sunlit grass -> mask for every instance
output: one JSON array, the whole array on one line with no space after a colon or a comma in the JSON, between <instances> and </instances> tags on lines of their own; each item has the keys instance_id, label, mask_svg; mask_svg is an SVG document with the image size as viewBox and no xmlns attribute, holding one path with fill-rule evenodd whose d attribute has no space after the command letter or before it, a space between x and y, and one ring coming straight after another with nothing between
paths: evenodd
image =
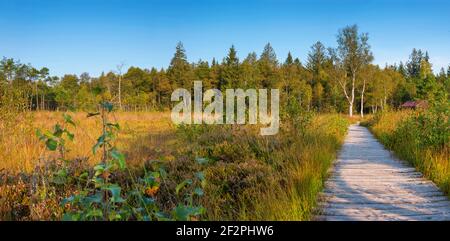
<instances>
[{"instance_id":1,"label":"sunlit grass","mask_svg":"<svg viewBox=\"0 0 450 241\"><path fill-rule=\"evenodd\" d=\"M55 123L62 123L62 112L35 112L23 114L23 117L19 118L15 121L14 126L1 130L0 149L0 169L4 169L12 171L20 171L31 172L42 157L53 158L51 153L46 152L44 144L38 140L36 133L36 129L51 129ZM157 150L162 146L166 144L174 130L174 126L170 120L170 113L151 112L143 113L118 112L111 117L121 125L121 130L117 142L117 146L126 151L128 155L130 163L140 162L149 158L156 158L157 152L148 152L149 148ZM67 143L68 150L67 157L69 159L84 157L89 157L88 161L92 164L98 162L100 155L92 156L92 146L96 143L96 139L99 135L101 130L101 125L100 120L93 118L86 118L86 113L78 112L76 113L70 113L73 117L76 127L68 127L75 135L74 141Z\"/></svg>"},{"instance_id":2,"label":"sunlit grass","mask_svg":"<svg viewBox=\"0 0 450 241\"><path fill-rule=\"evenodd\" d=\"M279 134L272 136L260 136L260 125L219 126L193 125L176 128L170 120L170 113L119 113L110 116L122 126L117 141L117 147L126 154L128 166L138 173L142 172L142 167L151 160L159 160L166 164L169 182L166 184L173 189L178 183L198 171L194 161L198 157L205 157L211 162L203 171L206 177L205 195L199 200L207 211L203 218L207 220L307 220L312 217L316 203L318 194L322 189L330 167L341 145L350 121L343 116L330 114L326 115L315 115L305 130L297 129L283 121ZM55 158L36 137L35 132L36 128L49 129L56 123L62 123L62 113L54 112L28 113L26 118L21 119L13 129L1 132L7 136L0 141L0 167L10 172L25 171L31 174L41 158L43 163ZM70 113L77 127L68 127L75 135L74 142L66 144L69 150L65 159L71 160L88 157L88 164L92 166L101 158L92 154L92 148L101 132L100 120L86 118L86 113ZM58 200L62 197L49 197L43 200L53 203L50 207L32 205L30 200L13 193L7 197L15 199L14 203L29 206L33 215L23 219L60 219L60 213L53 215L52 207L58 210ZM158 192L159 202L162 209L168 208L173 195L165 189ZM20 193L26 193L29 183L25 184ZM13 187L6 185L3 193L8 188Z\"/></svg>"},{"instance_id":3,"label":"sunlit grass","mask_svg":"<svg viewBox=\"0 0 450 241\"><path fill-rule=\"evenodd\" d=\"M424 140L420 140L420 130L417 129L418 122L415 120L407 122L410 118L420 116L420 112L408 111L400 111L398 112L387 112L375 117L367 123L375 135L384 145L393 150L398 157L409 162L426 176L433 181L448 195L450 195L450 152L449 143L438 148L419 144ZM433 123L425 122L424 125L430 132L427 137L430 135L449 135L444 131L437 130L432 129ZM426 119L429 121L434 119ZM445 124L445 121L440 124Z\"/></svg>"}]
</instances>

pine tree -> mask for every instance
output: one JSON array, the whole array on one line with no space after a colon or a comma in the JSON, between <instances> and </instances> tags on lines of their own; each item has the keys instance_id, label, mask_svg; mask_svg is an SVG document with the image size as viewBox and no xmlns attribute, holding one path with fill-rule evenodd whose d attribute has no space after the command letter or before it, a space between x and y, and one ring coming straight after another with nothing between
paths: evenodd
<instances>
[{"instance_id":1,"label":"pine tree","mask_svg":"<svg viewBox=\"0 0 450 241\"><path fill-rule=\"evenodd\" d=\"M267 43L265 46L263 51L258 62L259 70L261 74L261 80L260 80L262 88L271 88L276 85L277 79L277 75L276 71L278 67L278 63L276 55L274 50L270 44L271 43Z\"/></svg>"},{"instance_id":2,"label":"pine tree","mask_svg":"<svg viewBox=\"0 0 450 241\"><path fill-rule=\"evenodd\" d=\"M224 59L222 65L221 71L220 72L219 85L220 89L235 88L237 88L239 83L238 84L239 78L239 60L237 56L237 53L233 44L229 50L228 54Z\"/></svg>"},{"instance_id":3,"label":"pine tree","mask_svg":"<svg viewBox=\"0 0 450 241\"><path fill-rule=\"evenodd\" d=\"M225 58L225 62L227 66L233 66L235 67L239 65L239 60L237 56L237 52L234 46L233 44L229 50L227 57Z\"/></svg>"},{"instance_id":4,"label":"pine tree","mask_svg":"<svg viewBox=\"0 0 450 241\"><path fill-rule=\"evenodd\" d=\"M284 63L285 66L290 66L294 64L293 58L290 51L289 53L288 51L288 55Z\"/></svg>"},{"instance_id":5,"label":"pine tree","mask_svg":"<svg viewBox=\"0 0 450 241\"><path fill-rule=\"evenodd\" d=\"M267 43L265 46L263 51L260 57L260 62L264 62L268 64L272 67L277 67L278 63L276 54L270 43Z\"/></svg>"},{"instance_id":6,"label":"pine tree","mask_svg":"<svg viewBox=\"0 0 450 241\"><path fill-rule=\"evenodd\" d=\"M407 75L403 62L401 61L397 69L397 71L405 77Z\"/></svg>"},{"instance_id":7,"label":"pine tree","mask_svg":"<svg viewBox=\"0 0 450 241\"><path fill-rule=\"evenodd\" d=\"M326 56L325 52L326 50L324 46L321 42L316 42L311 48L310 52L308 54L308 60L306 66L313 74L313 76L315 79L315 81L319 81L320 76L320 72L323 70L323 66L326 60Z\"/></svg>"},{"instance_id":8,"label":"pine tree","mask_svg":"<svg viewBox=\"0 0 450 241\"><path fill-rule=\"evenodd\" d=\"M413 49L406 66L407 66L407 71L408 77L413 78L419 78L420 76L420 71L421 63L424 58L423 54L421 50L416 50L415 48Z\"/></svg>"},{"instance_id":9,"label":"pine tree","mask_svg":"<svg viewBox=\"0 0 450 241\"><path fill-rule=\"evenodd\" d=\"M324 86L326 86L325 79L324 67L326 60L326 50L324 46L321 42L316 42L311 48L310 52L308 54L308 58L306 66L309 71L310 71L312 75L310 81L309 79L309 83L313 89L313 105L320 111L322 108L323 101L322 99L324 95Z\"/></svg>"},{"instance_id":10,"label":"pine tree","mask_svg":"<svg viewBox=\"0 0 450 241\"><path fill-rule=\"evenodd\" d=\"M176 85L179 87L189 88L192 84L191 73L191 67L187 60L186 52L182 43L180 41L176 47L176 51L172 59L168 68L167 75L172 84Z\"/></svg>"},{"instance_id":11,"label":"pine tree","mask_svg":"<svg viewBox=\"0 0 450 241\"><path fill-rule=\"evenodd\" d=\"M299 68L302 67L301 60L300 62L299 58L295 58L294 63L294 65L298 66Z\"/></svg>"}]
</instances>

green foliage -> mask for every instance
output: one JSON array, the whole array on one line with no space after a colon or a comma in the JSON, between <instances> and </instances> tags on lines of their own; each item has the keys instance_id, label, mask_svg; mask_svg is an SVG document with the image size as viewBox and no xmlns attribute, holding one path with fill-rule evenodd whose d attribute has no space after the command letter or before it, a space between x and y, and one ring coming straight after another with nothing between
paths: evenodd
<instances>
[{"instance_id":1,"label":"green foliage","mask_svg":"<svg viewBox=\"0 0 450 241\"><path fill-rule=\"evenodd\" d=\"M301 135L303 135L306 133L307 129L310 125L313 117L313 113L304 109L299 103L299 102L296 98L290 97L285 108L285 118L290 124L293 128L295 130Z\"/></svg>"},{"instance_id":2,"label":"green foliage","mask_svg":"<svg viewBox=\"0 0 450 241\"><path fill-rule=\"evenodd\" d=\"M409 140L412 145L419 149L426 149L430 148L436 150L443 150L450 142L450 107L448 103L443 103L436 105L428 111L424 111L412 116L399 124L399 125L393 134L392 143L391 145L396 145L396 141L405 140Z\"/></svg>"},{"instance_id":3,"label":"green foliage","mask_svg":"<svg viewBox=\"0 0 450 241\"><path fill-rule=\"evenodd\" d=\"M160 188L168 185L168 176L164 166L158 161L153 161L150 170L144 169L144 176L136 179L127 167L125 155L118 150L114 143L115 138L120 128L118 123L109 122L109 116L114 108L110 102L101 102L100 107L100 112L88 113L88 117L99 117L102 124L102 131L91 151L95 155L100 149L102 153L102 162L93 167L91 171L85 171L79 175L72 178L66 165L53 174L53 184L62 187L71 187L75 184L77 188L73 194L61 201L61 206L64 210L62 220L71 221L96 220L185 220L198 220L205 212L205 208L197 204L199 199L204 195L203 189L206 185L206 178L202 171L196 172L192 179L188 178L177 184L174 191L175 197L179 200L169 213L162 211L157 201L157 194ZM71 163L64 156L66 139L73 141L74 135L61 125L56 124L53 132L47 131L43 132L38 129L37 134L39 139L45 143L48 150L53 151L59 150L61 160L65 163ZM70 115L63 114L64 123L75 127L75 123ZM201 166L207 165L209 161L205 158L197 158L196 163ZM119 177L128 172L128 181L132 183L121 182Z\"/></svg>"},{"instance_id":4,"label":"green foliage","mask_svg":"<svg viewBox=\"0 0 450 241\"><path fill-rule=\"evenodd\" d=\"M36 134L41 141L45 142L47 149L51 151L56 151L57 149L60 155L59 158L64 161L66 150L67 152L65 144L67 140L73 141L75 135L64 126L69 125L75 128L75 124L73 121L71 116L65 113L63 115L64 125L62 126L59 124L55 124L52 131L47 131L47 130L43 132L39 129L36 130Z\"/></svg>"}]
</instances>

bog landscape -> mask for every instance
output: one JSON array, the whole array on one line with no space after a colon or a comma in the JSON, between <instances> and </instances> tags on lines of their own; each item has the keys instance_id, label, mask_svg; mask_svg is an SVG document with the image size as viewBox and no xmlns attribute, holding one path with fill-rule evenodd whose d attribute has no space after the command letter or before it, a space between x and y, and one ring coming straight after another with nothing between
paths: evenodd
<instances>
[{"instance_id":1,"label":"bog landscape","mask_svg":"<svg viewBox=\"0 0 450 241\"><path fill-rule=\"evenodd\" d=\"M326 44L318 39L307 46L300 46L305 55L299 58L288 46L283 46L283 55L277 53L269 35L264 45L252 47L258 52L241 52L239 38L228 43L221 56L210 58L209 54L200 60L189 57L209 50L190 49L181 36L173 42L169 61L160 66L134 66L132 58L116 63L98 74L83 72L75 74L54 63L34 65L33 58L20 59L22 51L0 47L0 113L0 220L142 221L269 220L450 220L450 60L438 69L433 63L434 55L426 47L413 47L404 52L405 60L392 59L386 64L376 63L379 40L375 43L363 24L350 22L337 28L326 36ZM173 112L177 105L186 109L184 122L173 121ZM206 120L206 111L220 115L218 122ZM178 89L186 89L184 99L173 98ZM251 104L261 104L266 99L266 113ZM59 66L65 74L53 74L52 65ZM262 134L264 129L279 124L270 134ZM54 46L69 51L72 43ZM202 103L195 107L195 98L199 93ZM264 121L261 112L271 117ZM98 58L94 51L88 58ZM196 83L201 88L194 93ZM443 38L450 33L443 30ZM253 100L249 93L257 94ZM274 101L277 93L280 101Z\"/></svg>"}]
</instances>

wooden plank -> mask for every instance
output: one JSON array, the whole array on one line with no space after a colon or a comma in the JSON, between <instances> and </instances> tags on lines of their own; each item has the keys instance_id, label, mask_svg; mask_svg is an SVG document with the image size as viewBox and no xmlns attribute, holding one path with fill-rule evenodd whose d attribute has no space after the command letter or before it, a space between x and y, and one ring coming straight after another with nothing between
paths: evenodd
<instances>
[{"instance_id":1,"label":"wooden plank","mask_svg":"<svg viewBox=\"0 0 450 241\"><path fill-rule=\"evenodd\" d=\"M448 217L450 216L450 212L443 212L443 210L426 208L422 209L418 208L404 209L400 208L394 209L385 209L379 210L381 209L365 208L325 208L322 214L328 216L356 216L363 217L380 216L378 217L389 216L393 217L395 216L400 217L404 217L426 215L443 215Z\"/></svg>"},{"instance_id":2,"label":"wooden plank","mask_svg":"<svg viewBox=\"0 0 450 241\"><path fill-rule=\"evenodd\" d=\"M354 197L333 197L325 198L322 200L332 203L352 203L365 204L378 203L376 204L383 203L391 204L402 203L427 203L444 202L448 202L448 198L443 196L426 197L412 196L403 196L399 197L393 196L381 196L373 197L367 195L363 195L359 196L355 195Z\"/></svg>"},{"instance_id":3,"label":"wooden plank","mask_svg":"<svg viewBox=\"0 0 450 241\"><path fill-rule=\"evenodd\" d=\"M408 200L413 202L397 200L399 201L388 201L384 202L382 201L378 202L374 201L373 202L361 200L346 200L342 202L339 200L330 200L327 202L318 204L320 207L330 209L363 209L390 210L399 208L404 209L412 210L413 209L431 209L450 208L450 203L448 200L444 200L430 200L426 202L418 200L419 201Z\"/></svg>"},{"instance_id":4,"label":"wooden plank","mask_svg":"<svg viewBox=\"0 0 450 241\"><path fill-rule=\"evenodd\" d=\"M428 198L437 197L442 198L446 200L448 200L449 199L441 194L443 193L436 191L433 191L429 192L409 192L397 193L375 192L366 192L362 194L359 192L347 193L325 192L321 193L320 198L330 198L334 197L345 198L350 198L355 196L355 194L363 195L370 199L380 197L393 198L406 199L414 197Z\"/></svg>"}]
</instances>

